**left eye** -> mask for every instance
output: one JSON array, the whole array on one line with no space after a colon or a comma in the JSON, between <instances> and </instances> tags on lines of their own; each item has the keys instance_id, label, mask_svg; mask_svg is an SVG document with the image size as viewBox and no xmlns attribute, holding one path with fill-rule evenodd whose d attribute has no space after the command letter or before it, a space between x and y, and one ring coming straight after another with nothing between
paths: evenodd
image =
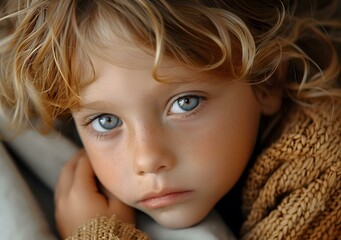
<instances>
[{"instance_id":1,"label":"left eye","mask_svg":"<svg viewBox=\"0 0 341 240\"><path fill-rule=\"evenodd\" d=\"M185 97L181 97L174 101L170 110L171 113L183 113L191 111L195 109L199 104L201 100L201 97L197 96L183 96Z\"/></svg>"},{"instance_id":2,"label":"left eye","mask_svg":"<svg viewBox=\"0 0 341 240\"><path fill-rule=\"evenodd\" d=\"M98 132L107 132L122 125L122 120L114 115L108 114L104 114L97 117L97 118L92 121L91 125L94 130Z\"/></svg>"}]
</instances>

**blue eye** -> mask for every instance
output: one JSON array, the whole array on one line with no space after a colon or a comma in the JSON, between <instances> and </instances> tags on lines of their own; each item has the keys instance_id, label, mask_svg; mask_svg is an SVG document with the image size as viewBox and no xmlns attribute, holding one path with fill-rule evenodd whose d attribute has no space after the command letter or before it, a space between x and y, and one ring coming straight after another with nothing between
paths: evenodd
<instances>
[{"instance_id":1,"label":"blue eye","mask_svg":"<svg viewBox=\"0 0 341 240\"><path fill-rule=\"evenodd\" d=\"M98 132L106 132L110 131L119 126L122 125L122 120L117 117L113 115L109 114L104 114L97 117L92 121L91 125L94 130Z\"/></svg>"},{"instance_id":2,"label":"blue eye","mask_svg":"<svg viewBox=\"0 0 341 240\"><path fill-rule=\"evenodd\" d=\"M185 96L180 98L179 98L173 103L171 108L170 111L172 113L183 113L191 111L195 109L199 104L201 100L201 97L197 96Z\"/></svg>"}]
</instances>

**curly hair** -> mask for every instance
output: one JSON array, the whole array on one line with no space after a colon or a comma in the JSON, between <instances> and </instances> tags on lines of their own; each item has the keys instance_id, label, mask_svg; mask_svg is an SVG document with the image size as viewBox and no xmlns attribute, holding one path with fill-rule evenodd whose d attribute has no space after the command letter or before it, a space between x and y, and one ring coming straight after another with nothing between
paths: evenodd
<instances>
[{"instance_id":1,"label":"curly hair","mask_svg":"<svg viewBox=\"0 0 341 240\"><path fill-rule=\"evenodd\" d=\"M163 56L168 56L197 71L225 76L230 80L247 80L256 87L268 88L282 86L285 96L295 101L303 101L310 98L324 96L341 97L341 92L337 82L340 68L337 53L333 44L334 29L340 29L340 21L333 21L329 13L336 7L337 1L312 1L296 1L276 0L272 1L206 0L158 0L136 0L132 1L120 0L73 0L67 1L45 0L25 0L18 4L18 9L3 14L0 22L11 20L14 25L12 32L0 42L1 57L0 76L0 117L6 119L18 129L26 125L29 119L39 119L45 124L49 125L60 115L68 112L79 104L81 90L94 80L95 72L90 56L96 55L109 59L113 57L102 50L111 47L113 36L118 37L128 44L133 44L154 56L153 77L160 81L167 81L167 77L158 75L158 68L162 61ZM285 79L276 77L282 64L286 69ZM310 6L309 10L305 12L306 6ZM317 8L318 15L314 13Z\"/></svg>"}]
</instances>

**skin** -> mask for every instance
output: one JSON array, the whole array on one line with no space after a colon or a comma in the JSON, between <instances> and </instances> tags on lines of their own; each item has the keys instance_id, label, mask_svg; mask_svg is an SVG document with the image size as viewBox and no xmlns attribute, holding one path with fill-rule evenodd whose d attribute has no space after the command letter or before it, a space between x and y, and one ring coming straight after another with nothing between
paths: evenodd
<instances>
[{"instance_id":1,"label":"skin","mask_svg":"<svg viewBox=\"0 0 341 240\"><path fill-rule=\"evenodd\" d=\"M59 185L56 198L57 206L56 216L60 231L66 236L70 231L81 223L80 219L84 219L103 214L108 215L114 213L127 222L133 222L132 212L129 207L143 211L164 227L171 228L182 228L191 226L199 222L211 211L214 206L236 183L243 171L252 153L258 130L260 116L264 111L269 112L255 95L250 85L191 71L170 59L164 58L159 72L161 76L167 76L168 84L155 81L151 74L153 58L135 47L127 50L111 49L119 60L105 61L99 58L93 57L97 80L82 91L80 108L73 113L74 119L86 151L83 156L76 158L74 165L82 165L87 173L80 177L75 176L72 166L65 166L64 175L70 175L68 182ZM91 201L96 204L97 209L85 215L80 204L85 199L89 201L82 205L92 206ZM74 185L78 178L85 184L75 190L62 190L68 185ZM74 208L80 208L81 216L72 215L69 211ZM82 191L82 198L76 196L70 197L70 192L78 193ZM95 176L100 180L101 191L96 187ZM98 203L98 194L102 199L103 204Z\"/></svg>"}]
</instances>

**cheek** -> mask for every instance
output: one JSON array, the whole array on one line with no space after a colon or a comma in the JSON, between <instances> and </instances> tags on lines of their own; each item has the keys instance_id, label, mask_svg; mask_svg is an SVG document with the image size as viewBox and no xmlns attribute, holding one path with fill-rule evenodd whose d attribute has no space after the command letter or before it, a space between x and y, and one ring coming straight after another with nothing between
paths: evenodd
<instances>
[{"instance_id":1,"label":"cheek","mask_svg":"<svg viewBox=\"0 0 341 240\"><path fill-rule=\"evenodd\" d=\"M200 135L196 135L196 139L200 139L192 150L192 153L196 155L196 164L193 165L203 178L212 180L210 181L203 181L203 184L211 184L213 191L219 195L223 195L231 189L239 178L244 170L246 165L252 154L257 137L260 114L260 109L256 105L250 104L248 109L239 108L236 106L224 111L213 120L214 124L209 125L210 127L200 131ZM227 112L229 114L223 114Z\"/></svg>"},{"instance_id":2,"label":"cheek","mask_svg":"<svg viewBox=\"0 0 341 240\"><path fill-rule=\"evenodd\" d=\"M209 135L206 134L206 142L198 144L195 152L196 158L195 164L193 164L193 172L197 173L196 175L203 179L203 184L211 185L213 193L225 194L237 181L244 169L250 157L252 148L250 143L243 142L242 146L238 144L238 140L229 138L230 134L225 134L225 136L221 136L220 131L215 134L211 131ZM209 179L209 181L205 180Z\"/></svg>"},{"instance_id":3,"label":"cheek","mask_svg":"<svg viewBox=\"0 0 341 240\"><path fill-rule=\"evenodd\" d=\"M106 146L103 142L100 147L93 143L88 144L84 143L86 149L91 163L94 171L97 177L101 183L109 192L117 197L123 201L128 197L128 192L124 191L129 188L127 184L129 183L128 178L129 174L129 163L122 152L125 151L118 151L119 147Z\"/></svg>"}]
</instances>

